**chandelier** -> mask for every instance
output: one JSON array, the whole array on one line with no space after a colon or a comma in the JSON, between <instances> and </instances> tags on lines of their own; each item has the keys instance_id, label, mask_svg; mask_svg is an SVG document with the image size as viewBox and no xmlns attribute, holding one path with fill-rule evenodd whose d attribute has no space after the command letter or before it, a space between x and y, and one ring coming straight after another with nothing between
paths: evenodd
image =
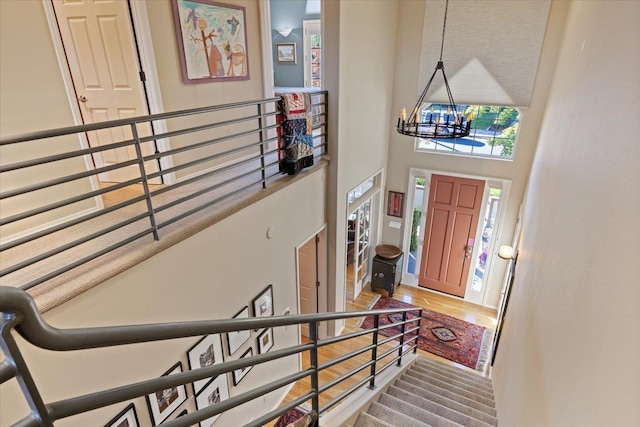
<instances>
[{"instance_id":1,"label":"chandelier","mask_svg":"<svg viewBox=\"0 0 640 427\"><path fill-rule=\"evenodd\" d=\"M448 6L449 0L446 1L443 25L440 58L433 73L421 95L407 120L406 110L403 108L400 113L397 124L397 131L402 134L415 137L428 139L435 138L439 138L443 139L464 137L469 135L473 116L471 113L465 118L454 101L445 72L442 58L443 52ZM449 102L446 106L439 105L437 112L432 105L429 111L422 111L425 97L435 76L439 70L442 74Z\"/></svg>"}]
</instances>

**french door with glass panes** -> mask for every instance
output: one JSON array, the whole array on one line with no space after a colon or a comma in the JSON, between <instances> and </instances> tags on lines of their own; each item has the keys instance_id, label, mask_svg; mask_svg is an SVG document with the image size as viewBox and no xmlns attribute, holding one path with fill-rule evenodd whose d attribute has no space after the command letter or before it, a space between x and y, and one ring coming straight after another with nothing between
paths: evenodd
<instances>
[{"instance_id":1,"label":"french door with glass panes","mask_svg":"<svg viewBox=\"0 0 640 427\"><path fill-rule=\"evenodd\" d=\"M368 198L352 215L355 232L354 246L354 297L359 294L363 287L369 270L371 231L371 209L372 199Z\"/></svg>"}]
</instances>

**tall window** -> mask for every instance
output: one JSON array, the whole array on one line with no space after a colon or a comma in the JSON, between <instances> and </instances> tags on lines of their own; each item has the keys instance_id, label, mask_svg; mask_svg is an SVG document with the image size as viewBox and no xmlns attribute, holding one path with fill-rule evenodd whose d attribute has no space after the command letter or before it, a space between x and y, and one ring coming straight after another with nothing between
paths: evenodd
<instances>
[{"instance_id":1,"label":"tall window","mask_svg":"<svg viewBox=\"0 0 640 427\"><path fill-rule=\"evenodd\" d=\"M416 151L434 152L497 158L512 160L516 146L520 116L519 111L513 107L474 105L458 105L458 109L465 117L472 115L472 126L470 135L464 138L446 139L417 139L415 147ZM445 120L448 113L446 105L438 104L427 104L421 112L423 120L430 115L439 115L441 120Z\"/></svg>"}]
</instances>

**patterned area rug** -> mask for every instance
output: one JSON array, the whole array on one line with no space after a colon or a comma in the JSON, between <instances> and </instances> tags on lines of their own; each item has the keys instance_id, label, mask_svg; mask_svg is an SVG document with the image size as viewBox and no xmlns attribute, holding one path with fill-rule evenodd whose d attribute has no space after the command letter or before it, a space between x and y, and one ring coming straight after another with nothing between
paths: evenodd
<instances>
[{"instance_id":1,"label":"patterned area rug","mask_svg":"<svg viewBox=\"0 0 640 427\"><path fill-rule=\"evenodd\" d=\"M489 348L493 331L481 326L474 324L437 312L423 309L418 348L471 368L482 371L488 359ZM382 297L373 305L372 309L415 308L420 307L387 297ZM396 315L392 314L380 316L379 326L397 322L402 320L402 314ZM402 332L399 326L379 331L383 336L393 336ZM373 327L373 316L366 316L360 327L366 329ZM418 314L409 312L408 318L416 318Z\"/></svg>"},{"instance_id":2,"label":"patterned area rug","mask_svg":"<svg viewBox=\"0 0 640 427\"><path fill-rule=\"evenodd\" d=\"M310 406L307 404L303 404L299 406L288 411L281 415L274 427L286 427L291 424L303 417L310 410Z\"/></svg>"}]
</instances>

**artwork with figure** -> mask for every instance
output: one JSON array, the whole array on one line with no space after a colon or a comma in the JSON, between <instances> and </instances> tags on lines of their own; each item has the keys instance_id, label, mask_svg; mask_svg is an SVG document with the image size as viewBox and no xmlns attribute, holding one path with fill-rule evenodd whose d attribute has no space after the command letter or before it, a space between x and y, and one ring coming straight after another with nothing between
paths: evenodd
<instances>
[{"instance_id":1,"label":"artwork with figure","mask_svg":"<svg viewBox=\"0 0 640 427\"><path fill-rule=\"evenodd\" d=\"M193 83L232 80L249 80L249 75L245 13L245 7L217 3L206 0L173 0L175 22L184 83Z\"/></svg>"}]
</instances>

